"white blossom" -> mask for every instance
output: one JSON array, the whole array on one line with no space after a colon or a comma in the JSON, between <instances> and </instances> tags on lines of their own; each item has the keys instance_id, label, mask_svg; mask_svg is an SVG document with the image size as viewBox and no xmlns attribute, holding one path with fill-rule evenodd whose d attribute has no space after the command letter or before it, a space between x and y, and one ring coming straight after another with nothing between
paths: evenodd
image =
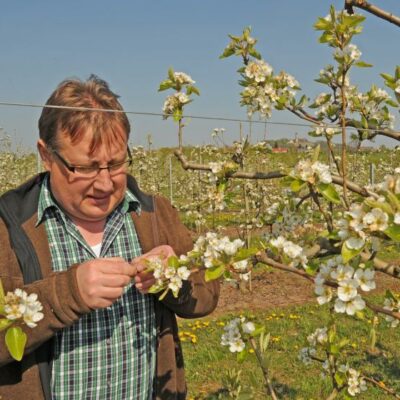
<instances>
[{"instance_id":1,"label":"white blossom","mask_svg":"<svg viewBox=\"0 0 400 400\"><path fill-rule=\"evenodd\" d=\"M253 61L249 62L245 69L245 74L247 78L253 79L257 82L264 82L268 76L269 77L272 73L272 67L264 61L262 60L256 60L258 61Z\"/></svg>"},{"instance_id":2,"label":"white blossom","mask_svg":"<svg viewBox=\"0 0 400 400\"><path fill-rule=\"evenodd\" d=\"M38 297L36 293L32 293L28 295L24 290L20 289L15 289L14 292L8 292L4 299L5 303L4 304L5 317L10 320L15 321L21 318L28 327L33 328L37 326L37 322L43 319L44 316L42 312L41 312L43 308L41 303L38 301Z\"/></svg>"},{"instance_id":3,"label":"white blossom","mask_svg":"<svg viewBox=\"0 0 400 400\"><path fill-rule=\"evenodd\" d=\"M372 290L376 288L376 284L374 279L375 277L375 271L371 269L365 269L365 270L358 268L354 275L354 279L356 280L360 287L363 291L368 291Z\"/></svg>"},{"instance_id":4,"label":"white blossom","mask_svg":"<svg viewBox=\"0 0 400 400\"><path fill-rule=\"evenodd\" d=\"M181 72L174 72L175 81L182 85L187 84L193 85L195 82L188 74Z\"/></svg>"},{"instance_id":5,"label":"white blossom","mask_svg":"<svg viewBox=\"0 0 400 400\"><path fill-rule=\"evenodd\" d=\"M383 231L387 229L388 227L388 223L389 217L387 213L378 208L373 208L372 210L364 215L363 220L364 225L370 229L372 231Z\"/></svg>"}]
</instances>

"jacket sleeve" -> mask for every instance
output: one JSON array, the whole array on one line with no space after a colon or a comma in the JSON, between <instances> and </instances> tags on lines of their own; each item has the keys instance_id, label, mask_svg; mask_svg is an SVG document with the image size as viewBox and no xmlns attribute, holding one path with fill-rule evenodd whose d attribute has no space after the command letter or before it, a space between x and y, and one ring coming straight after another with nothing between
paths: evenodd
<instances>
[{"instance_id":1,"label":"jacket sleeve","mask_svg":"<svg viewBox=\"0 0 400 400\"><path fill-rule=\"evenodd\" d=\"M30 353L50 338L59 330L72 324L84 314L91 311L85 304L79 293L76 278L76 271L77 265L71 266L67 271L52 273L43 279L28 285L23 286L23 281L17 260L10 246L7 231L2 221L0 219L0 236L2 239L2 244L0 247L0 278L4 287L5 292L12 291L17 288L21 288L29 294L36 293L43 307L44 318L39 322L35 328L30 328L24 324L23 329L26 333L28 338L25 351L26 354ZM5 330L0 333L0 367L14 360L10 356L5 346Z\"/></svg>"},{"instance_id":2,"label":"jacket sleeve","mask_svg":"<svg viewBox=\"0 0 400 400\"><path fill-rule=\"evenodd\" d=\"M162 303L180 317L185 318L195 318L204 316L210 314L216 307L218 302L220 287L219 280L208 282L205 281L204 271L200 271L190 275L189 279L183 282L183 286L180 291L176 299L170 291L162 301ZM162 197L156 197L156 207L155 211L160 232L160 239L170 245L178 256L185 254L193 248L193 242L189 231L180 220L177 210L170 204L168 200Z\"/></svg>"}]
</instances>

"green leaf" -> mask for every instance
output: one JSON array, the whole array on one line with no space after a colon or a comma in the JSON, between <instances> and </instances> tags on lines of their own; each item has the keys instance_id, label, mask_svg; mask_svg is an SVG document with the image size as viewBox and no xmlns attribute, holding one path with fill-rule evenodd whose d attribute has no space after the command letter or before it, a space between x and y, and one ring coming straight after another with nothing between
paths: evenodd
<instances>
[{"instance_id":1,"label":"green leaf","mask_svg":"<svg viewBox=\"0 0 400 400\"><path fill-rule=\"evenodd\" d=\"M392 222L384 232L386 235L396 242L400 242L400 225L398 225L393 223Z\"/></svg>"},{"instance_id":2,"label":"green leaf","mask_svg":"<svg viewBox=\"0 0 400 400\"><path fill-rule=\"evenodd\" d=\"M338 355L340 352L340 350L337 344L333 344L333 343L329 345L329 353L331 353L333 355Z\"/></svg>"},{"instance_id":3,"label":"green leaf","mask_svg":"<svg viewBox=\"0 0 400 400\"><path fill-rule=\"evenodd\" d=\"M251 334L252 337L256 337L261 335L261 334L265 332L265 326L258 326Z\"/></svg>"},{"instance_id":4,"label":"green leaf","mask_svg":"<svg viewBox=\"0 0 400 400\"><path fill-rule=\"evenodd\" d=\"M206 269L205 274L205 279L207 282L210 281L215 280L219 278L224 274L225 270L225 265L223 264L218 266Z\"/></svg>"},{"instance_id":5,"label":"green leaf","mask_svg":"<svg viewBox=\"0 0 400 400\"><path fill-rule=\"evenodd\" d=\"M315 262L309 261L305 269L306 273L311 276L314 276L318 270L319 268L319 263Z\"/></svg>"},{"instance_id":6,"label":"green leaf","mask_svg":"<svg viewBox=\"0 0 400 400\"><path fill-rule=\"evenodd\" d=\"M200 92L198 88L194 86L191 86L191 91L197 95L200 96Z\"/></svg>"},{"instance_id":7,"label":"green leaf","mask_svg":"<svg viewBox=\"0 0 400 400\"><path fill-rule=\"evenodd\" d=\"M179 268L180 264L179 265L179 260L177 256L169 256L168 259L167 263L169 267L171 267L175 269Z\"/></svg>"},{"instance_id":8,"label":"green leaf","mask_svg":"<svg viewBox=\"0 0 400 400\"><path fill-rule=\"evenodd\" d=\"M397 107L398 106L396 102L394 100L390 99L388 99L387 101L386 99L386 104L389 105L393 107Z\"/></svg>"},{"instance_id":9,"label":"green leaf","mask_svg":"<svg viewBox=\"0 0 400 400\"><path fill-rule=\"evenodd\" d=\"M241 261L249 258L255 255L259 250L260 249L254 248L243 248L238 251L233 259L234 262Z\"/></svg>"},{"instance_id":10,"label":"green leaf","mask_svg":"<svg viewBox=\"0 0 400 400\"><path fill-rule=\"evenodd\" d=\"M395 83L396 81L395 77L394 77L390 75L385 73L380 73L381 77L382 77L389 83Z\"/></svg>"},{"instance_id":11,"label":"green leaf","mask_svg":"<svg viewBox=\"0 0 400 400\"><path fill-rule=\"evenodd\" d=\"M168 70L168 76L169 78L172 82L176 82L175 81L174 71L172 67L171 66Z\"/></svg>"},{"instance_id":12,"label":"green leaf","mask_svg":"<svg viewBox=\"0 0 400 400\"><path fill-rule=\"evenodd\" d=\"M229 57L234 54L235 54L235 49L232 47L228 47L226 48L225 48L223 52L219 57L219 59L221 59Z\"/></svg>"},{"instance_id":13,"label":"green leaf","mask_svg":"<svg viewBox=\"0 0 400 400\"><path fill-rule=\"evenodd\" d=\"M0 320L0 331L2 331L8 328L13 322L13 321L6 319L8 318L3 318L1 319Z\"/></svg>"},{"instance_id":14,"label":"green leaf","mask_svg":"<svg viewBox=\"0 0 400 400\"><path fill-rule=\"evenodd\" d=\"M260 336L259 342L261 351L264 353L265 353L268 347L270 341L270 337L271 337L270 333L265 334L265 332L262 332Z\"/></svg>"},{"instance_id":15,"label":"green leaf","mask_svg":"<svg viewBox=\"0 0 400 400\"><path fill-rule=\"evenodd\" d=\"M183 116L182 110L178 109L176 109L173 114L173 118L175 122L177 122L181 120L182 118L182 114Z\"/></svg>"},{"instance_id":16,"label":"green leaf","mask_svg":"<svg viewBox=\"0 0 400 400\"><path fill-rule=\"evenodd\" d=\"M333 39L334 38L333 34L329 33L330 32L326 32L320 36L319 41L321 43L330 43Z\"/></svg>"},{"instance_id":17,"label":"green leaf","mask_svg":"<svg viewBox=\"0 0 400 400\"><path fill-rule=\"evenodd\" d=\"M162 301L165 297L167 294L169 290L168 286L164 291L159 297L159 299L158 297L159 301ZM176 297L175 294L174 297Z\"/></svg>"},{"instance_id":18,"label":"green leaf","mask_svg":"<svg viewBox=\"0 0 400 400\"><path fill-rule=\"evenodd\" d=\"M20 327L12 327L7 330L5 337L6 346L9 352L14 359L21 362L23 355L24 351L27 340L27 336Z\"/></svg>"},{"instance_id":19,"label":"green leaf","mask_svg":"<svg viewBox=\"0 0 400 400\"><path fill-rule=\"evenodd\" d=\"M316 22L313 26L315 30L326 30L331 29L332 25L332 22L327 20L324 18L318 18L317 22Z\"/></svg>"},{"instance_id":20,"label":"green leaf","mask_svg":"<svg viewBox=\"0 0 400 400\"><path fill-rule=\"evenodd\" d=\"M351 249L347 247L346 243L343 243L341 251L342 258L344 263L347 263L353 258L359 254L360 254L363 248L363 247L359 249Z\"/></svg>"},{"instance_id":21,"label":"green leaf","mask_svg":"<svg viewBox=\"0 0 400 400\"><path fill-rule=\"evenodd\" d=\"M246 349L242 350L242 351L237 353L237 362L242 363L247 357L248 353Z\"/></svg>"},{"instance_id":22,"label":"green leaf","mask_svg":"<svg viewBox=\"0 0 400 400\"><path fill-rule=\"evenodd\" d=\"M374 66L371 64L367 63L363 61L360 61L353 64L353 65L357 67L364 68L368 68Z\"/></svg>"},{"instance_id":23,"label":"green leaf","mask_svg":"<svg viewBox=\"0 0 400 400\"><path fill-rule=\"evenodd\" d=\"M323 196L325 198L329 201L336 204L340 204L341 202L340 197L333 184L319 183L317 186L318 190Z\"/></svg>"},{"instance_id":24,"label":"green leaf","mask_svg":"<svg viewBox=\"0 0 400 400\"><path fill-rule=\"evenodd\" d=\"M173 87L174 85L174 83L169 79L163 80L160 84L158 91L163 91Z\"/></svg>"},{"instance_id":25,"label":"green leaf","mask_svg":"<svg viewBox=\"0 0 400 400\"><path fill-rule=\"evenodd\" d=\"M158 293L166 288L167 284L167 282L166 282L162 285L153 285L148 289L148 293L154 294Z\"/></svg>"},{"instance_id":26,"label":"green leaf","mask_svg":"<svg viewBox=\"0 0 400 400\"><path fill-rule=\"evenodd\" d=\"M346 26L350 27L354 27L358 25L364 21L365 19L365 17L358 14L354 14L349 16L345 15L343 17L343 21Z\"/></svg>"},{"instance_id":27,"label":"green leaf","mask_svg":"<svg viewBox=\"0 0 400 400\"><path fill-rule=\"evenodd\" d=\"M249 54L255 58L259 60L261 60L262 57L260 53L255 49L253 48L255 47L251 47L249 50Z\"/></svg>"},{"instance_id":28,"label":"green leaf","mask_svg":"<svg viewBox=\"0 0 400 400\"><path fill-rule=\"evenodd\" d=\"M334 378L336 382L339 387L343 385L346 381L346 379L344 375L342 373L336 372L334 376Z\"/></svg>"},{"instance_id":29,"label":"green leaf","mask_svg":"<svg viewBox=\"0 0 400 400\"><path fill-rule=\"evenodd\" d=\"M294 192L298 192L305 186L305 182L299 179L293 179L290 185L290 189Z\"/></svg>"},{"instance_id":30,"label":"green leaf","mask_svg":"<svg viewBox=\"0 0 400 400\"><path fill-rule=\"evenodd\" d=\"M390 191L387 192L387 197L391 206L393 210L398 211L400 211L400 201L398 197L393 193Z\"/></svg>"},{"instance_id":31,"label":"green leaf","mask_svg":"<svg viewBox=\"0 0 400 400\"><path fill-rule=\"evenodd\" d=\"M390 215L394 213L393 212L392 208L389 203L384 202L380 202L375 200L369 199L365 199L364 202L367 205L372 208L376 208L380 209Z\"/></svg>"}]
</instances>

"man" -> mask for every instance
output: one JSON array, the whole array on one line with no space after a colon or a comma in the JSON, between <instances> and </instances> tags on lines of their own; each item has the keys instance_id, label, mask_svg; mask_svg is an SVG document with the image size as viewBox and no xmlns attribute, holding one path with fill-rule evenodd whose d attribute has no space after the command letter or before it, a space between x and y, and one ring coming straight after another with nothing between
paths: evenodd
<instances>
[{"instance_id":1,"label":"man","mask_svg":"<svg viewBox=\"0 0 400 400\"><path fill-rule=\"evenodd\" d=\"M0 276L6 291L23 286L28 293L37 293L45 316L35 329L29 330L25 356L20 363L13 362L4 345L0 345L0 399L122 399L184 399L186 394L182 354L178 338L175 314L182 317L199 317L210 313L217 304L219 289L218 282L206 283L203 273L196 273L186 280L176 300L170 293L162 301L147 292L155 281L152 274L146 272L146 259L184 254L191 249L192 242L188 231L179 220L176 210L163 197L147 195L140 191L134 179L127 174L132 161L128 146L130 125L121 105L107 83L92 75L87 81L69 80L62 82L50 97L44 109L39 120L40 137L38 147L46 172L35 177L19 188L4 195L1 200L3 218L0 222ZM36 261L39 267L32 279L32 271ZM0 340L4 344L4 331Z\"/></svg>"}]
</instances>

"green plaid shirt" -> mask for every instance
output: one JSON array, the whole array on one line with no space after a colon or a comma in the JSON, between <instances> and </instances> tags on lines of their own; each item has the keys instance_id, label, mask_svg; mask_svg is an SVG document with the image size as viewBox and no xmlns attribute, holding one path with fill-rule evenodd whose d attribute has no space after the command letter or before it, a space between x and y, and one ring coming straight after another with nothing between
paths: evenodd
<instances>
[{"instance_id":1,"label":"green plaid shirt","mask_svg":"<svg viewBox=\"0 0 400 400\"><path fill-rule=\"evenodd\" d=\"M128 285L122 297L108 308L96 310L84 316L71 326L57 333L54 337L52 379L52 399L57 400L74 399L123 400L127 399L148 400L152 398L156 356L155 354L156 344L154 306L151 296L140 294L133 285ZM96 258L92 250L71 220L60 210L50 193L48 180L45 180L41 190L38 209L38 225L44 221L49 242L52 260L53 271L63 271L72 265ZM133 210L140 214L140 204L133 194L127 190L124 200L107 218L101 249L100 257L124 257L128 262L142 253L133 222L128 211Z\"/></svg>"}]
</instances>

